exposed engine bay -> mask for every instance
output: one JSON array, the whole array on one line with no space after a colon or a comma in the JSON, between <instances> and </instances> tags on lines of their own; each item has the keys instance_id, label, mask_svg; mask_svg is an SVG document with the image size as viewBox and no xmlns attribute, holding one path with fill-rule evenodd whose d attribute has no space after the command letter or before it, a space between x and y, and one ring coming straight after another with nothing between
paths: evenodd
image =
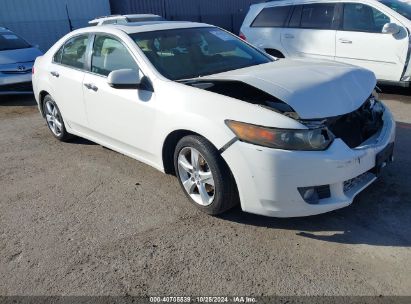
<instances>
[{"instance_id":1,"label":"exposed engine bay","mask_svg":"<svg viewBox=\"0 0 411 304\"><path fill-rule=\"evenodd\" d=\"M380 102L373 97L370 97L358 110L341 116L329 118L326 121L326 125L331 132L338 138L342 139L351 149L359 146L378 132L380 131L383 125L383 118L384 108Z\"/></svg>"},{"instance_id":2,"label":"exposed engine bay","mask_svg":"<svg viewBox=\"0 0 411 304\"><path fill-rule=\"evenodd\" d=\"M181 83L226 96L254 104L259 105L291 117L295 119L299 118L297 114L291 106L277 98L255 87L241 81L229 80L186 80Z\"/></svg>"},{"instance_id":3,"label":"exposed engine bay","mask_svg":"<svg viewBox=\"0 0 411 304\"><path fill-rule=\"evenodd\" d=\"M310 128L315 128L326 127L335 137L343 140L351 149L359 146L378 132L380 131L383 125L383 118L384 108L380 102L376 100L374 96L370 96L364 104L358 110L340 116L325 118L321 120L298 120L303 124Z\"/></svg>"},{"instance_id":4,"label":"exposed engine bay","mask_svg":"<svg viewBox=\"0 0 411 304\"><path fill-rule=\"evenodd\" d=\"M198 79L180 81L183 83L198 88L237 99L267 108L299 121L310 129L321 128L327 128L335 137L343 140L351 149L359 146L378 132L383 127L383 119L384 107L372 94L360 108L350 113L338 116L312 120L302 120L296 112L291 106L279 99L261 90L241 81L229 80L220 80L208 79L206 80Z\"/></svg>"}]
</instances>

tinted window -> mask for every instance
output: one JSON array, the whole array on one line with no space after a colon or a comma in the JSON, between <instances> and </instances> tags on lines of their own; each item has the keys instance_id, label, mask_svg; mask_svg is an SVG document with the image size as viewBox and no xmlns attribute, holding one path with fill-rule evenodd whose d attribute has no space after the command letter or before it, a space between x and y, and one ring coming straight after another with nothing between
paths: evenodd
<instances>
[{"instance_id":1,"label":"tinted window","mask_svg":"<svg viewBox=\"0 0 411 304\"><path fill-rule=\"evenodd\" d=\"M237 37L220 29L212 27L206 27L204 28L189 28L147 32L143 32L130 35L132 38L159 72L169 79L176 80L193 78L257 65L272 62L271 58L247 44Z\"/></svg>"},{"instance_id":2,"label":"tinted window","mask_svg":"<svg viewBox=\"0 0 411 304\"><path fill-rule=\"evenodd\" d=\"M263 9L253 22L251 26L254 27L281 27L284 25L287 18L289 14L291 7L292 6L280 6L276 7L271 7Z\"/></svg>"},{"instance_id":3,"label":"tinted window","mask_svg":"<svg viewBox=\"0 0 411 304\"><path fill-rule=\"evenodd\" d=\"M60 63L61 63L63 51L63 47L65 46L62 46L56 53L53 58L53 62Z\"/></svg>"},{"instance_id":4,"label":"tinted window","mask_svg":"<svg viewBox=\"0 0 411 304\"><path fill-rule=\"evenodd\" d=\"M31 45L29 44L24 40L19 37L15 34L11 32L1 32L0 35L0 51L11 50L27 48L31 48Z\"/></svg>"},{"instance_id":5,"label":"tinted window","mask_svg":"<svg viewBox=\"0 0 411 304\"><path fill-rule=\"evenodd\" d=\"M301 23L301 27L305 28L324 29L331 29L333 20L335 4L327 3L322 4L316 4L304 5L302 10Z\"/></svg>"},{"instance_id":6,"label":"tinted window","mask_svg":"<svg viewBox=\"0 0 411 304\"><path fill-rule=\"evenodd\" d=\"M395 0L383 0L382 3L408 19L411 19L411 4L409 1Z\"/></svg>"},{"instance_id":7,"label":"tinted window","mask_svg":"<svg viewBox=\"0 0 411 304\"><path fill-rule=\"evenodd\" d=\"M64 46L62 56L61 63L68 66L71 66L76 68L83 69L85 61L86 56L86 52L88 40L88 35L83 35L81 36L75 37L69 40Z\"/></svg>"},{"instance_id":8,"label":"tinted window","mask_svg":"<svg viewBox=\"0 0 411 304\"><path fill-rule=\"evenodd\" d=\"M107 76L114 70L127 69L133 69L138 70L138 66L126 48L122 43L115 39L111 37L107 36L97 36L95 40L93 48L92 63L92 72L102 75Z\"/></svg>"},{"instance_id":9,"label":"tinted window","mask_svg":"<svg viewBox=\"0 0 411 304\"><path fill-rule=\"evenodd\" d=\"M295 6L292 15L290 19L289 26L290 27L296 28L300 27L301 18L302 10L303 5L297 5L299 6Z\"/></svg>"},{"instance_id":10,"label":"tinted window","mask_svg":"<svg viewBox=\"0 0 411 304\"><path fill-rule=\"evenodd\" d=\"M378 10L370 6L357 3L348 3L344 5L343 29L347 31L359 31L366 32L381 33L382 29L385 24L390 22L390 18L385 15Z\"/></svg>"}]
</instances>

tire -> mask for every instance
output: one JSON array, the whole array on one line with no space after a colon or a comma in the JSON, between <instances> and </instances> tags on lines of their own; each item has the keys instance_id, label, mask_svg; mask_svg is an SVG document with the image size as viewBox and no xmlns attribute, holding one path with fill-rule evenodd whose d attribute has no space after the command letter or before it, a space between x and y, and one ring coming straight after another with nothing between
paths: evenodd
<instances>
[{"instance_id":1,"label":"tire","mask_svg":"<svg viewBox=\"0 0 411 304\"><path fill-rule=\"evenodd\" d=\"M211 143L201 136L190 135L181 139L177 144L174 154L174 165L176 174L180 184L185 194L194 205L202 211L211 215L218 215L232 208L239 202L239 198L236 184L232 174L229 168L217 150Z\"/></svg>"},{"instance_id":2,"label":"tire","mask_svg":"<svg viewBox=\"0 0 411 304\"><path fill-rule=\"evenodd\" d=\"M57 105L51 96L47 94L43 101L43 113L44 113L47 125L54 137L63 142L67 141L73 137L70 133L67 132L61 113Z\"/></svg>"},{"instance_id":3,"label":"tire","mask_svg":"<svg viewBox=\"0 0 411 304\"><path fill-rule=\"evenodd\" d=\"M285 56L279 51L275 49L265 49L266 53L267 53L272 56L279 58L285 58Z\"/></svg>"}]
</instances>

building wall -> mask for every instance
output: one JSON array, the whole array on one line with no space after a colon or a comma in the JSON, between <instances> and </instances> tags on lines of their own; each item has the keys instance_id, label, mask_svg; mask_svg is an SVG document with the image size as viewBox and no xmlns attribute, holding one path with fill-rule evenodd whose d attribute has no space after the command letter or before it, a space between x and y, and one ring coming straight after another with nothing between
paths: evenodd
<instances>
[{"instance_id":1,"label":"building wall","mask_svg":"<svg viewBox=\"0 0 411 304\"><path fill-rule=\"evenodd\" d=\"M239 30L250 5L255 3L266 2L263 0L110 0L113 15L114 14L151 13L158 14L169 20L183 20L201 22L213 24L224 28L238 35Z\"/></svg>"},{"instance_id":2,"label":"building wall","mask_svg":"<svg viewBox=\"0 0 411 304\"><path fill-rule=\"evenodd\" d=\"M110 5L109 0L0 0L0 26L8 28L18 34L34 45L38 45L44 52L59 39L71 30L68 16L69 14L73 30L82 27L87 26L88 21L98 16L110 15Z\"/></svg>"}]
</instances>

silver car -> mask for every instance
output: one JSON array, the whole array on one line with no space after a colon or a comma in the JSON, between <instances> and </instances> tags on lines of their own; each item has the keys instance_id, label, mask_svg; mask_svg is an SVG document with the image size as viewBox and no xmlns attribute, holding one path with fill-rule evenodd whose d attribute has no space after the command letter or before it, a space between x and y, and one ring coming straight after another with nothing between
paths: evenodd
<instances>
[{"instance_id":1,"label":"silver car","mask_svg":"<svg viewBox=\"0 0 411 304\"><path fill-rule=\"evenodd\" d=\"M0 27L0 95L11 94L17 94L32 93L32 70L34 62L37 57L42 55L41 51L11 31Z\"/></svg>"}]
</instances>

